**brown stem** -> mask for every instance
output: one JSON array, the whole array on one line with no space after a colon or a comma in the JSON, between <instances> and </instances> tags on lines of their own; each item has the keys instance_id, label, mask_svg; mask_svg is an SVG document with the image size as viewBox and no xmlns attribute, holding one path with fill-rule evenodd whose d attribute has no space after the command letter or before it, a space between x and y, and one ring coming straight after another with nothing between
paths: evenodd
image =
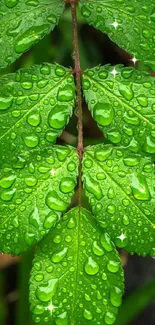
<instances>
[{"instance_id":1,"label":"brown stem","mask_svg":"<svg viewBox=\"0 0 155 325\"><path fill-rule=\"evenodd\" d=\"M83 131L82 112L82 99L81 80L81 75L80 60L79 51L78 40L78 36L77 21L76 6L78 1L74 0L74 3L72 0L70 1L72 13L73 33L73 37L74 57L74 61L75 63L74 72L76 76L76 83L77 99L77 103L78 123L78 144L77 148L79 159L79 205L81 205L81 201L82 183L82 166L83 146Z\"/></svg>"}]
</instances>

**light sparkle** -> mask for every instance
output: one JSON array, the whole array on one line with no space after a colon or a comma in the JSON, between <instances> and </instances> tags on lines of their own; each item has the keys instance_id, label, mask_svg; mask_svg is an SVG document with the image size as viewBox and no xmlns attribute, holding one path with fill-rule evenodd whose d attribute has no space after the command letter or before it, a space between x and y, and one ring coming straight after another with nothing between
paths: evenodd
<instances>
[{"instance_id":1,"label":"light sparkle","mask_svg":"<svg viewBox=\"0 0 155 325\"><path fill-rule=\"evenodd\" d=\"M115 77L118 72L115 68L114 68L111 73L112 73L114 77L115 79Z\"/></svg>"},{"instance_id":2,"label":"light sparkle","mask_svg":"<svg viewBox=\"0 0 155 325\"><path fill-rule=\"evenodd\" d=\"M135 65L138 60L138 58L137 60L135 56L131 59L129 60L132 61L134 65Z\"/></svg>"},{"instance_id":3,"label":"light sparkle","mask_svg":"<svg viewBox=\"0 0 155 325\"><path fill-rule=\"evenodd\" d=\"M57 171L52 168L50 172L51 175L54 176L56 172Z\"/></svg>"},{"instance_id":4,"label":"light sparkle","mask_svg":"<svg viewBox=\"0 0 155 325\"><path fill-rule=\"evenodd\" d=\"M116 20L111 24L116 30L119 25L117 21Z\"/></svg>"},{"instance_id":5,"label":"light sparkle","mask_svg":"<svg viewBox=\"0 0 155 325\"><path fill-rule=\"evenodd\" d=\"M124 241L125 238L127 238L125 234L122 233L121 235L116 238L121 239L119 240Z\"/></svg>"}]
</instances>

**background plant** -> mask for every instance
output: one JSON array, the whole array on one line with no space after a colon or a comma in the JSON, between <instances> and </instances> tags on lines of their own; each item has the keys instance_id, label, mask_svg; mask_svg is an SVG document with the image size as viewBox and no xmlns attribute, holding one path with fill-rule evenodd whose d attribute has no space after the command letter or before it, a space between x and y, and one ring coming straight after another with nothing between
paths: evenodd
<instances>
[{"instance_id":1,"label":"background plant","mask_svg":"<svg viewBox=\"0 0 155 325\"><path fill-rule=\"evenodd\" d=\"M44 64L40 67L35 67L3 77L1 81L1 123L3 127L1 131L1 190L2 210L1 246L3 251L18 254L48 233L41 242L35 257L31 281L31 301L35 321L49 323L54 320L58 324L89 322L111 324L115 321L117 309L121 302L122 282L122 273L119 258L108 234L117 246L144 255L149 254L154 255L153 201L154 195L153 178L154 128L154 80L148 74L120 66L114 67L107 66L94 68L83 73L83 88L85 97L92 114L108 139L113 145L101 145L86 149L83 164L84 185L94 214L97 218L99 226L88 211L81 208L81 162L83 153L82 130L81 72L77 42L76 4L71 2L74 31L74 49L76 84L79 138L78 143L78 156L72 147L51 146L64 127L72 113L75 92L75 88L71 70L55 65ZM121 5L120 14L111 0L110 8L101 1L81 1L79 4L83 15L91 24L109 33L110 37L133 54L133 60L140 59L147 65L153 67L153 50L152 23L154 19L154 6L128 7L126 2L118 1ZM7 6L12 14L12 19L18 24L10 30L9 22L5 25L2 19L2 27L7 29L8 42L2 52L2 67L11 62L53 28L64 7L64 1L40 3L28 1L25 8L14 1L8 1L2 7L2 15L6 21L5 11ZM68 212L59 223L60 214L65 211L73 193L78 166L79 168L79 207ZM134 16L135 26L128 42L125 29L130 30ZM24 18L18 22L19 12L31 16L26 25ZM135 46L136 27L143 31ZM85 287L86 296L81 296L81 284ZM103 8L108 18L103 26ZM124 26L121 18L127 20ZM56 228L49 230L56 222ZM38 14L40 21L36 20ZM55 18L52 11L56 12ZM148 23L146 27L145 18ZM41 259L43 265L39 264ZM22 200L26 201L25 206ZM29 13L27 8L31 8ZM70 279L70 289L68 284Z\"/></svg>"}]
</instances>

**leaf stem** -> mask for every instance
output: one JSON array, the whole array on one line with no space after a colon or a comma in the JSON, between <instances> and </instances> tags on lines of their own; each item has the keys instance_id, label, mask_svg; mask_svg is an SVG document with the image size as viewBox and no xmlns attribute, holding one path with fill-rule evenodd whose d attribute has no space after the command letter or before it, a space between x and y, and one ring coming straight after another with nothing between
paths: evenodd
<instances>
[{"instance_id":1,"label":"leaf stem","mask_svg":"<svg viewBox=\"0 0 155 325\"><path fill-rule=\"evenodd\" d=\"M73 42L74 54L73 52L75 66L74 67L74 71L76 78L76 82L77 100L77 104L78 124L78 144L77 148L79 159L79 193L78 202L81 207L81 203L82 183L82 164L83 150L84 152L83 145L83 123L82 118L83 120L82 111L82 97L81 82L81 78L80 57L79 53L78 36L77 17L76 8L78 0L70 1L70 2L72 14L73 32Z\"/></svg>"}]
</instances>

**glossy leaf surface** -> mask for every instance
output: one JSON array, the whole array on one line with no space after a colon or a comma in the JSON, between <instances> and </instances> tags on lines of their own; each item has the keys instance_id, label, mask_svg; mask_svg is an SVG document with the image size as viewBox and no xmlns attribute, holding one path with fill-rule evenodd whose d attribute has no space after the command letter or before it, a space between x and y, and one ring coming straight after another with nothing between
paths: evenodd
<instances>
[{"instance_id":1,"label":"glossy leaf surface","mask_svg":"<svg viewBox=\"0 0 155 325\"><path fill-rule=\"evenodd\" d=\"M0 251L17 255L30 247L37 241L41 239L57 221L70 204L76 182L78 164L78 160L76 150L70 147L54 146L44 150L29 152L25 152L24 154L5 162L0 170Z\"/></svg>"},{"instance_id":2,"label":"glossy leaf surface","mask_svg":"<svg viewBox=\"0 0 155 325\"><path fill-rule=\"evenodd\" d=\"M29 49L53 29L57 25L64 8L64 0L36 0L32 1L14 0L1 0L0 3L0 62L0 68L4 68L9 64L13 62L25 52Z\"/></svg>"},{"instance_id":3,"label":"glossy leaf surface","mask_svg":"<svg viewBox=\"0 0 155 325\"><path fill-rule=\"evenodd\" d=\"M83 85L84 93L88 106L91 111L92 115L97 122L100 128L108 139L115 144L121 144L126 147L127 146L131 151L136 153L142 151L146 154L150 154L155 153L155 79L145 72L138 71L131 67L125 68L119 65L115 67L107 65L103 67L96 67L86 71L83 77Z\"/></svg>"},{"instance_id":4,"label":"glossy leaf surface","mask_svg":"<svg viewBox=\"0 0 155 325\"><path fill-rule=\"evenodd\" d=\"M71 115L74 104L75 88L73 78L71 74L71 70L65 68L58 65L44 64L40 66L34 66L29 69L23 69L14 74L10 74L1 78L0 81L0 143L0 163L27 151L31 151L35 149L43 149L55 142L57 137L61 134Z\"/></svg>"},{"instance_id":5,"label":"glossy leaf surface","mask_svg":"<svg viewBox=\"0 0 155 325\"><path fill-rule=\"evenodd\" d=\"M49 325L69 325L74 324L78 325L91 323L96 325L113 324L115 320L117 312L117 308L121 303L121 298L123 290L123 273L121 265L121 261L113 244L106 233L102 233L91 213L84 209L74 208L67 213L56 225L40 243L34 258L30 281L30 294L31 308L33 315L34 321L39 324L47 323Z\"/></svg>"},{"instance_id":6,"label":"glossy leaf surface","mask_svg":"<svg viewBox=\"0 0 155 325\"><path fill-rule=\"evenodd\" d=\"M81 9L81 13L88 23L98 29L105 33L107 33L111 40L118 44L122 48L133 55L134 58L143 62L148 66L153 69L155 69L154 56L155 58L155 39L154 35L155 29L155 9L154 0L129 1L127 0L80 0L79 4Z\"/></svg>"},{"instance_id":7,"label":"glossy leaf surface","mask_svg":"<svg viewBox=\"0 0 155 325\"><path fill-rule=\"evenodd\" d=\"M154 180L154 165L149 157L136 154L131 154L128 150L121 147L113 147L110 145L98 145L86 149L84 156L83 167L83 175L84 185L93 213L103 228L110 236L113 241L117 246L126 250L132 253L133 252L143 255L150 254L154 257L155 251L155 203Z\"/></svg>"}]
</instances>

